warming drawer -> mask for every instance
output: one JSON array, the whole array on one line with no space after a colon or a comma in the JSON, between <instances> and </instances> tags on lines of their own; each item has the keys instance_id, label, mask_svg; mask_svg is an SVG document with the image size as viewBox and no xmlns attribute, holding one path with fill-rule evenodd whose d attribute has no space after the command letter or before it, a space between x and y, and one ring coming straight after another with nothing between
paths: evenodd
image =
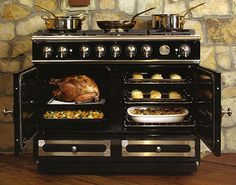
<instances>
[{"instance_id":1,"label":"warming drawer","mask_svg":"<svg viewBox=\"0 0 236 185\"><path fill-rule=\"evenodd\" d=\"M38 155L41 156L78 156L78 157L82 156L87 157L91 156L102 157L110 157L111 155L111 141L109 140L38 140Z\"/></svg>"},{"instance_id":2,"label":"warming drawer","mask_svg":"<svg viewBox=\"0 0 236 185\"><path fill-rule=\"evenodd\" d=\"M122 149L122 157L194 157L196 156L195 145L195 141L193 140L123 140L121 141Z\"/></svg>"}]
</instances>

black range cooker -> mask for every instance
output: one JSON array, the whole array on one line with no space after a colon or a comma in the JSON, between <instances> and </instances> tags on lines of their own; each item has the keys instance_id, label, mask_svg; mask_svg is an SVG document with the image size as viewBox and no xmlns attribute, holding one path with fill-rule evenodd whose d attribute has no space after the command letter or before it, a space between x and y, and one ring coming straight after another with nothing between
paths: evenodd
<instances>
[{"instance_id":1,"label":"black range cooker","mask_svg":"<svg viewBox=\"0 0 236 185\"><path fill-rule=\"evenodd\" d=\"M220 73L200 66L200 36L195 34L194 30L185 30L169 32L164 32L160 30L130 30L126 32L118 31L105 32L100 30L87 30L89 31L61 32L40 31L32 37L32 47L34 67L15 75L14 80L15 91L14 95L15 151L19 154L33 139L33 152L38 171L48 173L87 173L91 174L106 173L190 173L195 171L200 163L200 138L217 157L221 155L221 82ZM50 81L66 78L70 76L84 76L92 79L96 84L99 90L99 98L95 101L80 102L66 101L58 101L52 93L55 89ZM185 110L185 114L179 113L181 118L174 121L172 117L176 110ZM149 120L153 115L148 113L160 109L161 113L155 113L158 119ZM140 120L136 118L135 111L143 115ZM177 97L171 98L170 92L177 93ZM169 114L165 114L165 111L173 111ZM91 111L95 114L100 116L90 115ZM58 89L62 91L64 86ZM155 92L153 98L151 92ZM155 96L156 92L161 96Z\"/></svg>"}]
</instances>

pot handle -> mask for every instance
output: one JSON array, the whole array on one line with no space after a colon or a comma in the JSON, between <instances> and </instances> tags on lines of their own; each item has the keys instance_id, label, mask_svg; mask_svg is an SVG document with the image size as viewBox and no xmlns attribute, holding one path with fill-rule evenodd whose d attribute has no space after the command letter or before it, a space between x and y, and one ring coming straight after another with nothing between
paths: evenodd
<instances>
[{"instance_id":1,"label":"pot handle","mask_svg":"<svg viewBox=\"0 0 236 185\"><path fill-rule=\"evenodd\" d=\"M41 19L45 21L45 24L49 24L49 19L48 21L49 17L43 15L42 14Z\"/></svg>"},{"instance_id":2,"label":"pot handle","mask_svg":"<svg viewBox=\"0 0 236 185\"><path fill-rule=\"evenodd\" d=\"M190 12L194 9L205 4L205 2L201 3L195 6L191 7L188 9L183 11L181 14L183 14L183 18L184 17Z\"/></svg>"},{"instance_id":3,"label":"pot handle","mask_svg":"<svg viewBox=\"0 0 236 185\"><path fill-rule=\"evenodd\" d=\"M41 18L42 20L46 21L50 18L44 15L42 15Z\"/></svg>"},{"instance_id":4,"label":"pot handle","mask_svg":"<svg viewBox=\"0 0 236 185\"><path fill-rule=\"evenodd\" d=\"M83 23L86 19L86 17L82 17L84 18L81 18L81 23Z\"/></svg>"}]
</instances>

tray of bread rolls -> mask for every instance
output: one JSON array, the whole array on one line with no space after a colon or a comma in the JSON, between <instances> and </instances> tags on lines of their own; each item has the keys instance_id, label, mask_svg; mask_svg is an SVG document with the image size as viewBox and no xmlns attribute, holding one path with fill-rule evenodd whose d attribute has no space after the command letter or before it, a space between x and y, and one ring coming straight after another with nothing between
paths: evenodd
<instances>
[{"instance_id":1,"label":"tray of bread rolls","mask_svg":"<svg viewBox=\"0 0 236 185\"><path fill-rule=\"evenodd\" d=\"M191 99L187 93L188 92L177 90L171 90L167 92L160 91L156 89L152 89L148 91L147 90L135 89L131 90L133 91L127 91L125 97L125 102L128 103L158 103L156 102L165 103L174 103L179 102L186 103L190 103L192 102Z\"/></svg>"},{"instance_id":2,"label":"tray of bread rolls","mask_svg":"<svg viewBox=\"0 0 236 185\"><path fill-rule=\"evenodd\" d=\"M138 72L133 72L132 74L128 74L125 81L126 84L141 84L139 83L146 84L188 84L189 82L187 78L187 77L182 74L181 75L176 73L170 73L166 74L156 73Z\"/></svg>"}]
</instances>

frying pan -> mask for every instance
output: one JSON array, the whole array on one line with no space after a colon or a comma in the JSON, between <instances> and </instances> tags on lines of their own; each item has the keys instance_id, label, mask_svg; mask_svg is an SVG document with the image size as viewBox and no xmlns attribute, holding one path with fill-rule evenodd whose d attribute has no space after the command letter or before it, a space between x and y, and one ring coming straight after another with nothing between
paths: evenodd
<instances>
[{"instance_id":1,"label":"frying pan","mask_svg":"<svg viewBox=\"0 0 236 185\"><path fill-rule=\"evenodd\" d=\"M155 7L151 7L153 8L150 8L135 15L134 15L130 21L97 21L97 24L100 29L107 31L114 29L121 29L126 30L131 29L135 26L136 22L137 21L134 21L135 18L140 15L151 10L155 9Z\"/></svg>"}]
</instances>

